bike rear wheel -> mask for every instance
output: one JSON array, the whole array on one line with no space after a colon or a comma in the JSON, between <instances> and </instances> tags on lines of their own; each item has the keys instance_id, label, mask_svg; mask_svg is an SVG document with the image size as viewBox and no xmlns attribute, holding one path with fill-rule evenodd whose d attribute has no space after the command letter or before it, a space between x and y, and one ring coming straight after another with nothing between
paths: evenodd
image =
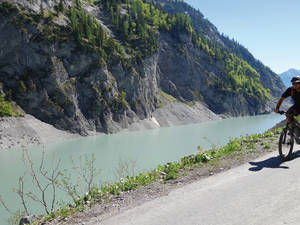
<instances>
[{"instance_id":1,"label":"bike rear wheel","mask_svg":"<svg viewBox=\"0 0 300 225\"><path fill-rule=\"evenodd\" d=\"M285 161L289 160L291 158L294 144L294 137L293 133L286 128L284 128L280 135L279 140L279 154L281 158Z\"/></svg>"}]
</instances>

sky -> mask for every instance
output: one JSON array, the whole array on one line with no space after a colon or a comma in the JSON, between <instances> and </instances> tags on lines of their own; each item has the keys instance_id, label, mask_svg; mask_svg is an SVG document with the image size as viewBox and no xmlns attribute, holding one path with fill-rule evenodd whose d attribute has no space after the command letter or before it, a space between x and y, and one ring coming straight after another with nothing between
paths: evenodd
<instances>
[{"instance_id":1,"label":"sky","mask_svg":"<svg viewBox=\"0 0 300 225\"><path fill-rule=\"evenodd\" d=\"M254 57L262 62L266 66L270 67L275 73L280 74L292 68L300 69L300 0L183 0L196 9L197 9L203 14L205 18L215 25L220 33L222 33L232 39L232 38L245 47L252 53Z\"/></svg>"}]
</instances>

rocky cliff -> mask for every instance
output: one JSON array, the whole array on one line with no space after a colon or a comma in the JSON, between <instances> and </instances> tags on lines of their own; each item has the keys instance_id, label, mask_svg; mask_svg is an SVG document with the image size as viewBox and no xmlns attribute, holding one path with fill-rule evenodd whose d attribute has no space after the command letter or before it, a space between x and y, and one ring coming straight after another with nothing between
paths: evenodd
<instances>
[{"instance_id":1,"label":"rocky cliff","mask_svg":"<svg viewBox=\"0 0 300 225\"><path fill-rule=\"evenodd\" d=\"M136 122L151 117L153 113L167 105L164 94L170 95L188 107L203 105L213 114L225 114L230 116L255 115L269 111L267 102L275 95L268 87L262 85L262 76L244 61L226 50L214 50L211 44L199 36L195 39L191 30L171 32L165 29L154 30L155 36L148 35L149 39L145 42L133 35L136 39L132 41L127 33L127 40L117 31L101 1L82 2L78 10L79 18L93 21L91 25L105 32L105 37L99 45L92 44L97 41L97 31L95 31L95 37L86 30L86 36L75 37L78 33L72 24L72 19L75 3L67 0L52 0L44 1L38 0L8 1L0 0L0 75L1 91L8 102L15 102L24 112L33 116L60 129L86 135L92 132L116 132L127 128ZM120 1L115 15L125 16L130 7ZM235 68L246 67L244 72L249 78L249 84L245 84L245 77L239 76ZM143 7L159 11L148 3L135 2ZM134 32L138 32L140 27L136 25ZM199 40L210 45L198 44ZM150 39L154 44L148 48ZM231 57L231 63L224 57ZM279 79L275 76L269 79ZM279 82L278 90L282 88ZM141 46L146 46L144 51Z\"/></svg>"}]
</instances>

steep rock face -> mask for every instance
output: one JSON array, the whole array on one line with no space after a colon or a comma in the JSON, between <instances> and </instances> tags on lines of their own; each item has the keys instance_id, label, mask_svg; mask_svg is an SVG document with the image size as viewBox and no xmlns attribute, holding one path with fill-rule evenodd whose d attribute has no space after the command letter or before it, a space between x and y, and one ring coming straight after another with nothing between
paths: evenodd
<instances>
[{"instance_id":1,"label":"steep rock face","mask_svg":"<svg viewBox=\"0 0 300 225\"><path fill-rule=\"evenodd\" d=\"M191 19L191 24L194 30L198 33L207 38L216 44L228 49L233 52L238 56L243 59L261 75L261 81L264 87L269 89L273 96L280 97L285 87L278 76L269 68L263 65L259 60L255 59L251 53L243 46L237 42L219 33L217 28L209 21L208 21L200 11L193 8L185 2L181 1L156 0L156 2L164 3L160 5L164 10L171 14L182 13L187 14Z\"/></svg>"},{"instance_id":2,"label":"steep rock face","mask_svg":"<svg viewBox=\"0 0 300 225\"><path fill-rule=\"evenodd\" d=\"M44 10L49 10L53 9L59 4L60 0L19 0L9 0L9 2L19 7L20 9L37 13L39 13L41 9L42 6ZM73 1L71 0L63 0L64 5L68 6L72 6L73 5ZM0 4L1 2L5 2L8 0L0 0Z\"/></svg>"},{"instance_id":3,"label":"steep rock face","mask_svg":"<svg viewBox=\"0 0 300 225\"><path fill-rule=\"evenodd\" d=\"M221 62L214 62L208 63L209 61L206 54L194 48L188 36L183 36L179 45L171 36L167 34L161 35L158 63L160 74L160 85L164 91L183 101L200 101L206 103L209 109L218 114L226 114L230 116L255 115L266 112L266 107L265 103L241 94L230 93L226 93L219 90L213 85L209 85L216 79L223 76L224 66Z\"/></svg>"},{"instance_id":4,"label":"steep rock face","mask_svg":"<svg viewBox=\"0 0 300 225\"><path fill-rule=\"evenodd\" d=\"M252 115L266 112L265 102L245 95L225 92L217 88L213 81L224 76L225 66L221 61L213 60L203 51L194 47L190 35L186 34L179 35L179 39L168 33L159 33L159 46L157 52L144 58L142 63L126 66L112 54L109 59L109 63L99 62L99 56L91 50L83 49L73 40L57 41L48 39L42 31L43 21L36 24L32 23L25 23L21 25L14 18L13 13L8 16L0 15L0 83L3 87L3 92L19 105L26 112L45 122L52 124L57 128L85 135L96 132L116 132L129 127L132 123L151 117L152 113L161 105L160 90L169 94L184 103L199 102L208 108L207 113L225 114L229 116ZM19 1L11 0L10 2L27 11L39 12L41 3L45 10L53 9L60 1L42 1L38 0L26 1ZM60 15L53 21L63 29L68 30L68 18ZM68 7L72 1L63 1Z\"/></svg>"},{"instance_id":5,"label":"steep rock face","mask_svg":"<svg viewBox=\"0 0 300 225\"><path fill-rule=\"evenodd\" d=\"M127 71L118 63L108 70L106 66L100 67L97 63L98 58L95 54L85 53L74 44L63 45L55 44L43 39L39 39L39 32L34 26L28 25L25 32L16 28L17 27L2 16L2 22L0 26L0 57L1 61L0 72L0 81L3 85L6 92L11 93L13 98L25 111L41 120L52 124L61 129L66 129L77 133L86 134L91 131L106 132L115 132L126 127L132 122L149 116L155 105L154 97L157 93L156 70L157 56L153 56L146 59L144 65L137 69L144 76L139 75L135 68ZM127 94L119 96L122 91Z\"/></svg>"}]
</instances>

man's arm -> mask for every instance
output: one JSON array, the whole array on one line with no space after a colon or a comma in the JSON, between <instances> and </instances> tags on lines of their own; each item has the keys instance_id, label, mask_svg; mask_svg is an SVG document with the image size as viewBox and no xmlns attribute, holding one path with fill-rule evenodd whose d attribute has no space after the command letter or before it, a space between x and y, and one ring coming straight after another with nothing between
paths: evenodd
<instances>
[{"instance_id":1,"label":"man's arm","mask_svg":"<svg viewBox=\"0 0 300 225\"><path fill-rule=\"evenodd\" d=\"M274 111L277 113L278 113L281 105L285 98L283 97L281 97L278 102Z\"/></svg>"}]
</instances>

